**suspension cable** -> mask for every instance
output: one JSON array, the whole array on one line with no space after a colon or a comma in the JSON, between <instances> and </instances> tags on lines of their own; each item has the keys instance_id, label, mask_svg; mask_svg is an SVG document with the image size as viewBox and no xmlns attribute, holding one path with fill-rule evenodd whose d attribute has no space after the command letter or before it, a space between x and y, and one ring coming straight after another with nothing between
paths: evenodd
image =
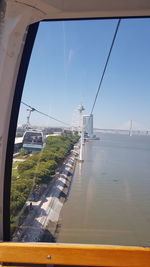
<instances>
[{"instance_id":1,"label":"suspension cable","mask_svg":"<svg viewBox=\"0 0 150 267\"><path fill-rule=\"evenodd\" d=\"M32 107L26 103L22 101L21 102L22 104L28 107L34 111L38 112L38 113L47 117L61 123L66 125L70 125L69 124L55 118L45 113L44 113L37 109Z\"/></svg>"},{"instance_id":2,"label":"suspension cable","mask_svg":"<svg viewBox=\"0 0 150 267\"><path fill-rule=\"evenodd\" d=\"M111 45L107 58L104 68L100 81L96 95L94 101L91 111L91 115L92 114L96 103L97 99L102 83L105 73L109 60L112 50L117 34L121 20L122 19L119 19L117 24L113 39Z\"/></svg>"}]
</instances>

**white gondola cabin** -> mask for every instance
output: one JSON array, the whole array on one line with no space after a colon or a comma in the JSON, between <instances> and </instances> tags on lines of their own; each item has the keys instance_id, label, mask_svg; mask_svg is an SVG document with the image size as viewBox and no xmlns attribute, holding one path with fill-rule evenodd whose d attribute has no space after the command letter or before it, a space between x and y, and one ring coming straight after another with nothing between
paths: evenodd
<instances>
[{"instance_id":1,"label":"white gondola cabin","mask_svg":"<svg viewBox=\"0 0 150 267\"><path fill-rule=\"evenodd\" d=\"M45 144L45 139L42 131L37 131L29 130L25 132L23 138L23 145L22 147L27 150L35 151L39 151L43 149Z\"/></svg>"}]
</instances>

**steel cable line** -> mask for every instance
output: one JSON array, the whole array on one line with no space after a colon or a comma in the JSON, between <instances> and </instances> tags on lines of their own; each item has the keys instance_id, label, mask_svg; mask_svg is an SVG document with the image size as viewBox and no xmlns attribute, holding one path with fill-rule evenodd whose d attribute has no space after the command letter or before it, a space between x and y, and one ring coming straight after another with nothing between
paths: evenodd
<instances>
[{"instance_id":1,"label":"steel cable line","mask_svg":"<svg viewBox=\"0 0 150 267\"><path fill-rule=\"evenodd\" d=\"M107 58L104 68L101 78L98 88L94 101L91 111L90 115L91 114L92 115L97 99L102 83L105 73L109 60L113 47L117 34L121 20L122 19L119 19L117 24L113 39L111 45Z\"/></svg>"},{"instance_id":2,"label":"steel cable line","mask_svg":"<svg viewBox=\"0 0 150 267\"><path fill-rule=\"evenodd\" d=\"M22 101L21 102L22 104L28 107L34 111L38 112L40 114L45 116L58 122L62 123L66 125L70 125L69 124L55 118L47 114L42 112L35 108L34 108Z\"/></svg>"}]
</instances>

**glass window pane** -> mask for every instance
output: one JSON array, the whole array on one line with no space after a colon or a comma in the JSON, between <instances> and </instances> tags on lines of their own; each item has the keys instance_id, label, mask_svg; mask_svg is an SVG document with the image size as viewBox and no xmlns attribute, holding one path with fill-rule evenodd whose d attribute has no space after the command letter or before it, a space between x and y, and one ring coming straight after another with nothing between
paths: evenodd
<instances>
[{"instance_id":1,"label":"glass window pane","mask_svg":"<svg viewBox=\"0 0 150 267\"><path fill-rule=\"evenodd\" d=\"M98 20L41 22L34 47L26 79L19 116L14 149L11 192L11 237L13 241L78 243L91 244L97 244L132 245L145 246L149 245L150 237L149 227L150 221L150 124L149 119L150 107L149 103L150 95L149 85L150 69L150 56L149 52L150 34L150 18L143 19L122 19L116 37L102 82L100 83L117 25L119 19ZM95 100L94 110L92 109Z\"/></svg>"}]
</instances>

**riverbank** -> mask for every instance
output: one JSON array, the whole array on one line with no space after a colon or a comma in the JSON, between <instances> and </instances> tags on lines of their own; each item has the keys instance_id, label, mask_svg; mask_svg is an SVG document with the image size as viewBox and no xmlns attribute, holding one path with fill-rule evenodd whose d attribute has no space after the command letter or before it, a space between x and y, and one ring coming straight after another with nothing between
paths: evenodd
<instances>
[{"instance_id":1,"label":"riverbank","mask_svg":"<svg viewBox=\"0 0 150 267\"><path fill-rule=\"evenodd\" d=\"M55 232L56 230L60 212L64 204L68 197L69 192L76 163L77 156L78 154L76 150L72 150L70 154L64 162L61 168L59 173L57 172L42 197L37 201L32 202L32 206L30 211L23 223L15 232L13 236L13 241L33 242L44 241L55 242Z\"/></svg>"}]
</instances>

